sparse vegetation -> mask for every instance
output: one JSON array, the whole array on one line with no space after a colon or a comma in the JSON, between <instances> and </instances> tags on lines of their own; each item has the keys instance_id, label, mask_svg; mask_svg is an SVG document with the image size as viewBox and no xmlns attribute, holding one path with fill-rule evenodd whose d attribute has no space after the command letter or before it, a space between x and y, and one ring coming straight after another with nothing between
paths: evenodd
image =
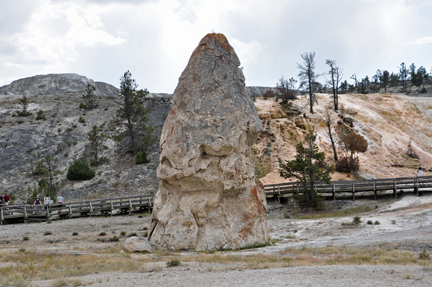
<instances>
[{"instance_id":1,"label":"sparse vegetation","mask_svg":"<svg viewBox=\"0 0 432 287\"><path fill-rule=\"evenodd\" d=\"M44 236L52 235L54 233L51 231L45 231L44 234Z\"/></svg>"},{"instance_id":2,"label":"sparse vegetation","mask_svg":"<svg viewBox=\"0 0 432 287\"><path fill-rule=\"evenodd\" d=\"M147 154L144 150L139 152L138 152L135 157L135 163L138 164L149 163L150 161L151 160L147 158Z\"/></svg>"},{"instance_id":3,"label":"sparse vegetation","mask_svg":"<svg viewBox=\"0 0 432 287\"><path fill-rule=\"evenodd\" d=\"M110 238L110 241L113 242L118 242L119 240L120 239L116 236L114 236Z\"/></svg>"},{"instance_id":4,"label":"sparse vegetation","mask_svg":"<svg viewBox=\"0 0 432 287\"><path fill-rule=\"evenodd\" d=\"M37 112L36 119L37 120L46 120L46 116L42 110L40 110Z\"/></svg>"},{"instance_id":5,"label":"sparse vegetation","mask_svg":"<svg viewBox=\"0 0 432 287\"><path fill-rule=\"evenodd\" d=\"M181 265L181 262L177 259L173 259L169 261L166 264L167 267L173 267Z\"/></svg>"},{"instance_id":6,"label":"sparse vegetation","mask_svg":"<svg viewBox=\"0 0 432 287\"><path fill-rule=\"evenodd\" d=\"M79 235L78 232L74 232L73 231L72 236L78 236Z\"/></svg>"},{"instance_id":7,"label":"sparse vegetation","mask_svg":"<svg viewBox=\"0 0 432 287\"><path fill-rule=\"evenodd\" d=\"M430 254L428 253L426 249L422 249L424 250L419 254L419 259L424 260L428 260L428 262L431 258L430 259Z\"/></svg>"}]
</instances>

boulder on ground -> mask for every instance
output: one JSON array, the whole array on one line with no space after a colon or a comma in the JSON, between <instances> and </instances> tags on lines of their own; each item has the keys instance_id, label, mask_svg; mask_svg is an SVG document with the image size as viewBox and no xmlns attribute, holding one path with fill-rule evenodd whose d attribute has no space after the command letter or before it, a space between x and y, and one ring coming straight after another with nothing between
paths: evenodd
<instances>
[{"instance_id":1,"label":"boulder on ground","mask_svg":"<svg viewBox=\"0 0 432 287\"><path fill-rule=\"evenodd\" d=\"M122 245L124 249L130 252L145 252L152 253L158 249L160 248L156 245L157 244L152 243L145 239L137 236L127 238L125 241L123 241Z\"/></svg>"}]
</instances>

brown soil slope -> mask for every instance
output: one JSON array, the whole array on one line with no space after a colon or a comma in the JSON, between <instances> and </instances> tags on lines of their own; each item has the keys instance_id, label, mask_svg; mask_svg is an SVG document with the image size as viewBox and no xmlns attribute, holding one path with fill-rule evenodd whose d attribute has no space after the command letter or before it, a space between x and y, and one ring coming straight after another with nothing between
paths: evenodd
<instances>
[{"instance_id":1,"label":"brown soil slope","mask_svg":"<svg viewBox=\"0 0 432 287\"><path fill-rule=\"evenodd\" d=\"M432 166L432 102L430 97L413 97L397 94L372 94L366 95L351 94L340 95L339 102L344 108L345 118L352 118L352 125L342 120L338 113L330 111L337 134L355 132L365 137L368 142L368 151L358 154L361 166L357 176L365 179L415 176L419 165L429 170ZM278 157L284 160L294 159L296 142L303 141L307 129L314 129L317 134L317 141L321 150L325 151L327 160L330 164L334 164L333 155L330 142L325 132L326 127L323 121L325 111L332 108L332 96L325 94L318 94L318 105L314 107L315 114L309 113L307 99L303 95L292 102L294 109L298 109L299 115L288 117L286 109L272 99L265 100L259 97L255 103L264 126L264 132L255 145L253 151L256 157L257 170L261 176L260 180L265 184L288 181L279 176L278 167ZM406 155L410 138L412 147L420 158L414 159ZM353 179L346 174L335 173L332 180L345 179Z\"/></svg>"}]
</instances>

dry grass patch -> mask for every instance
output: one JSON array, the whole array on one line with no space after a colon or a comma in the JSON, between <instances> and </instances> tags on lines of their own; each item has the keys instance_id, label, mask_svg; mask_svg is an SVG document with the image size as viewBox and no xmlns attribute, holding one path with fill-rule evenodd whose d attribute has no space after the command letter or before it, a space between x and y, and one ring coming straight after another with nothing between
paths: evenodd
<instances>
[{"instance_id":1,"label":"dry grass patch","mask_svg":"<svg viewBox=\"0 0 432 287\"><path fill-rule=\"evenodd\" d=\"M299 219L315 219L333 217L341 217L353 215L371 211L372 209L371 207L367 206L360 206L351 208L348 209L329 212L321 212L313 214L308 215L300 216Z\"/></svg>"},{"instance_id":2,"label":"dry grass patch","mask_svg":"<svg viewBox=\"0 0 432 287\"><path fill-rule=\"evenodd\" d=\"M19 262L19 263L8 267L0 268L0 286L7 286L5 282L10 282L20 280L36 280L41 279L45 280L54 279L66 279L69 277L78 277L97 272L138 272L147 270L147 264L144 260L136 259L132 260L126 256L112 256L90 255L84 255L80 256L43 254L30 252L24 253L13 253L3 254L2 260L6 262Z\"/></svg>"}]
</instances>

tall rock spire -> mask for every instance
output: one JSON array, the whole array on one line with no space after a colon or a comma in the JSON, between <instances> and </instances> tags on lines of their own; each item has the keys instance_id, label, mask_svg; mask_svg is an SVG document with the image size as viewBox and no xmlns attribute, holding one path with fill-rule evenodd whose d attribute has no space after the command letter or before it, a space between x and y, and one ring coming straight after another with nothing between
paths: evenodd
<instances>
[{"instance_id":1,"label":"tall rock spire","mask_svg":"<svg viewBox=\"0 0 432 287\"><path fill-rule=\"evenodd\" d=\"M159 189L155 197L149 237L150 241L170 250L204 250L228 248L239 248L268 242L269 238L266 215L266 201L263 187L255 178L255 168L251 158L251 147L257 135L263 128L255 107L252 101L245 91L245 78L239 66L240 61L224 35L212 33L205 36L194 51L187 66L183 72L173 96L174 104L165 122L160 140L161 154L157 175L160 182Z\"/></svg>"}]
</instances>

